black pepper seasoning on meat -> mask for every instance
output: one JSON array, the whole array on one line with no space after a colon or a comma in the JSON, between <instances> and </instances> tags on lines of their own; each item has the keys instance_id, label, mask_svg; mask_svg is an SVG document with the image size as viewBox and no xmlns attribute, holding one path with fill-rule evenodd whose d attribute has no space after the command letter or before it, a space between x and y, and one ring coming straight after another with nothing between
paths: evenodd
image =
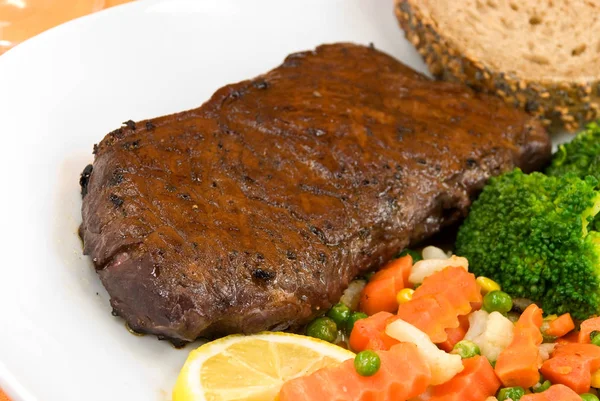
<instances>
[{"instance_id":1,"label":"black pepper seasoning on meat","mask_svg":"<svg viewBox=\"0 0 600 401\"><path fill-rule=\"evenodd\" d=\"M253 270L252 274L253 278L260 280L264 280L265 281L273 279L276 275L272 272L270 272L259 268L254 270Z\"/></svg>"},{"instance_id":2,"label":"black pepper seasoning on meat","mask_svg":"<svg viewBox=\"0 0 600 401\"><path fill-rule=\"evenodd\" d=\"M87 193L87 187L93 168L92 164L88 164L84 169L80 176L80 180L79 183L81 187L81 194L83 198Z\"/></svg>"},{"instance_id":3,"label":"black pepper seasoning on meat","mask_svg":"<svg viewBox=\"0 0 600 401\"><path fill-rule=\"evenodd\" d=\"M125 125L132 130L136 131L136 125L134 121L132 120L128 120L123 123Z\"/></svg>"},{"instance_id":4,"label":"black pepper seasoning on meat","mask_svg":"<svg viewBox=\"0 0 600 401\"><path fill-rule=\"evenodd\" d=\"M477 162L476 160L472 158L468 158L466 161L467 167L472 168L476 167L477 166Z\"/></svg>"},{"instance_id":5,"label":"black pepper seasoning on meat","mask_svg":"<svg viewBox=\"0 0 600 401\"><path fill-rule=\"evenodd\" d=\"M109 186L115 186L119 184L123 181L124 178L122 173L120 169L118 169L114 171L111 177L108 182Z\"/></svg>"},{"instance_id":6,"label":"black pepper seasoning on meat","mask_svg":"<svg viewBox=\"0 0 600 401\"><path fill-rule=\"evenodd\" d=\"M318 237L321 242L326 243L326 240L325 235L322 230L314 226L310 225L309 224L309 229L312 233Z\"/></svg>"},{"instance_id":7,"label":"black pepper seasoning on meat","mask_svg":"<svg viewBox=\"0 0 600 401\"><path fill-rule=\"evenodd\" d=\"M124 134L123 133L123 129L121 128L117 128L108 134L114 138L120 139L122 138Z\"/></svg>"},{"instance_id":8,"label":"black pepper seasoning on meat","mask_svg":"<svg viewBox=\"0 0 600 401\"><path fill-rule=\"evenodd\" d=\"M268 84L266 81L262 80L261 81L257 81L253 83L253 86L258 89L266 89L268 88Z\"/></svg>"},{"instance_id":9,"label":"black pepper seasoning on meat","mask_svg":"<svg viewBox=\"0 0 600 401\"><path fill-rule=\"evenodd\" d=\"M114 194L111 194L109 198L112 203L117 207L121 207L124 202L123 199Z\"/></svg>"},{"instance_id":10,"label":"black pepper seasoning on meat","mask_svg":"<svg viewBox=\"0 0 600 401\"><path fill-rule=\"evenodd\" d=\"M122 145L123 149L128 150L134 150L139 148L140 141L139 139L131 142L126 142Z\"/></svg>"}]
</instances>

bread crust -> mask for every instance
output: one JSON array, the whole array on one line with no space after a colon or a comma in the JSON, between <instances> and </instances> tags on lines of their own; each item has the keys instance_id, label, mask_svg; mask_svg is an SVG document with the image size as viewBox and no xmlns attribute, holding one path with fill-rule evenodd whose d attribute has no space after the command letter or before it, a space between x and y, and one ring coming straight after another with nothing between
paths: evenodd
<instances>
[{"instance_id":1,"label":"bread crust","mask_svg":"<svg viewBox=\"0 0 600 401\"><path fill-rule=\"evenodd\" d=\"M597 76L589 80L573 81L569 82L552 80L544 77L534 81L520 78L517 71L498 71L488 67L483 62L461 51L453 41L438 30L437 23L419 10L418 0L395 0L395 14L407 38L417 49L424 59L431 73L438 79L464 83L476 90L498 95L508 103L541 119L544 125L553 129L563 129L574 131L580 128L582 124L600 118L600 80Z\"/></svg>"}]
</instances>

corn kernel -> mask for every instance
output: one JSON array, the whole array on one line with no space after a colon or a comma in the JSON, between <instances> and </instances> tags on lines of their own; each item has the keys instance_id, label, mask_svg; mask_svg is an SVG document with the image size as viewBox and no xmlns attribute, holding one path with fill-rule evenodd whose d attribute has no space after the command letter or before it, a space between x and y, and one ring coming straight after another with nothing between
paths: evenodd
<instances>
[{"instance_id":1,"label":"corn kernel","mask_svg":"<svg viewBox=\"0 0 600 401\"><path fill-rule=\"evenodd\" d=\"M486 277L482 276L478 277L477 277L476 281L477 283L481 288L483 294L486 294L493 291L500 291L501 289L500 285L494 281Z\"/></svg>"},{"instance_id":2,"label":"corn kernel","mask_svg":"<svg viewBox=\"0 0 600 401\"><path fill-rule=\"evenodd\" d=\"M396 297L398 304L402 304L407 302L411 300L413 296L414 292L414 290L409 288L404 288L406 289L403 289L398 292Z\"/></svg>"},{"instance_id":3,"label":"corn kernel","mask_svg":"<svg viewBox=\"0 0 600 401\"><path fill-rule=\"evenodd\" d=\"M600 388L600 370L596 370L592 375L591 380L591 387L596 388Z\"/></svg>"}]
</instances>

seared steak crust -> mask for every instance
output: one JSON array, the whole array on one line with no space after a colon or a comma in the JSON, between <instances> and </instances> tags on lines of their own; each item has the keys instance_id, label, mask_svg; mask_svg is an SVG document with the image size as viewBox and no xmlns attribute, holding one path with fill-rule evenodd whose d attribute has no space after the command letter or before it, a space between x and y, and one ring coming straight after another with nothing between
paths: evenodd
<instances>
[{"instance_id":1,"label":"seared steak crust","mask_svg":"<svg viewBox=\"0 0 600 401\"><path fill-rule=\"evenodd\" d=\"M237 332L249 333L265 330L296 329L336 302L353 276L387 262L398 250L424 239L464 216L473 199L489 177L518 166L527 171L542 167L550 156L550 141L544 129L529 116L492 97L476 94L463 86L432 81L373 48L347 44L322 45L315 50L289 55L281 66L257 78L220 88L206 103L196 109L141 122L131 122L107 135L95 149L94 169L81 178L84 187L82 235L85 253L91 256L116 313L125 318L132 329L177 341L191 341L200 336L211 337Z\"/></svg>"}]
</instances>

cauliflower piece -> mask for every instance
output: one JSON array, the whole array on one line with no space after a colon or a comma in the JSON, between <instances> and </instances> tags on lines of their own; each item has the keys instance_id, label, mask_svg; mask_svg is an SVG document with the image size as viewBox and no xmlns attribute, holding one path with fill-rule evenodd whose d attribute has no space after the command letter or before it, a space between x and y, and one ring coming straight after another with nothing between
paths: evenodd
<instances>
[{"instance_id":1,"label":"cauliflower piece","mask_svg":"<svg viewBox=\"0 0 600 401\"><path fill-rule=\"evenodd\" d=\"M482 355L486 357L490 362L495 362L502 351L512 342L514 334L514 325L510 320L498 312L487 313L486 311L480 310L472 313L469 317L470 326L464 338L465 340L469 340L477 344L480 348Z\"/></svg>"},{"instance_id":2,"label":"cauliflower piece","mask_svg":"<svg viewBox=\"0 0 600 401\"><path fill-rule=\"evenodd\" d=\"M438 385L446 382L463 370L462 360L459 355L449 354L439 349L430 339L428 335L412 325L400 319L390 323L386 328L386 334L395 339L402 342L409 342L415 344L417 348L431 369L431 385Z\"/></svg>"},{"instance_id":3,"label":"cauliflower piece","mask_svg":"<svg viewBox=\"0 0 600 401\"><path fill-rule=\"evenodd\" d=\"M340 299L340 302L346 305L352 310L358 310L360 300L360 296L362 291L366 285L366 280L353 280L348 287L343 293Z\"/></svg>"},{"instance_id":4,"label":"cauliflower piece","mask_svg":"<svg viewBox=\"0 0 600 401\"><path fill-rule=\"evenodd\" d=\"M498 401L498 399L496 397L492 396L491 396L485 399L487 400L484 401Z\"/></svg>"},{"instance_id":5,"label":"cauliflower piece","mask_svg":"<svg viewBox=\"0 0 600 401\"><path fill-rule=\"evenodd\" d=\"M422 256L424 260L435 259L447 259L451 256L449 255L448 255L441 249L437 247L433 246L426 246L422 251Z\"/></svg>"},{"instance_id":6,"label":"cauliflower piece","mask_svg":"<svg viewBox=\"0 0 600 401\"><path fill-rule=\"evenodd\" d=\"M450 266L461 267L468 271L468 262L466 258L453 255L449 258L437 259L426 259L416 262L413 266L409 278L409 282L413 284L420 284L427 277Z\"/></svg>"},{"instance_id":7,"label":"cauliflower piece","mask_svg":"<svg viewBox=\"0 0 600 401\"><path fill-rule=\"evenodd\" d=\"M538 346L539 350L539 355L542 363L549 359L551 354L554 350L557 344L555 343L543 343Z\"/></svg>"}]
</instances>

